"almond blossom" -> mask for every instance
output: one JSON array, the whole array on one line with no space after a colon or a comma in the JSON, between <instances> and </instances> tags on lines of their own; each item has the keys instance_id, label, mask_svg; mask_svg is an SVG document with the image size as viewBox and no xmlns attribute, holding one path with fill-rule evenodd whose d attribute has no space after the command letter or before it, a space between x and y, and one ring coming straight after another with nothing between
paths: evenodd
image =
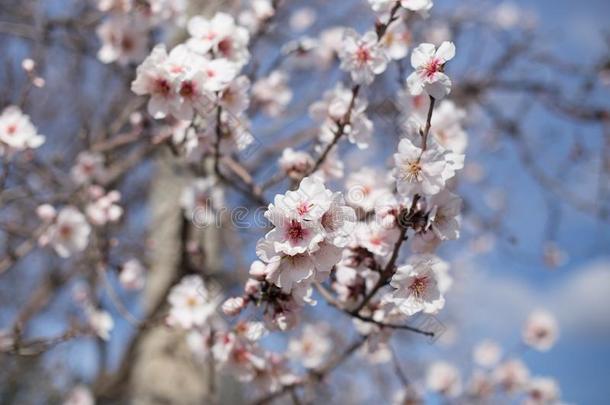
<instances>
[{"instance_id":1,"label":"almond blossom","mask_svg":"<svg viewBox=\"0 0 610 405\"><path fill-rule=\"evenodd\" d=\"M266 77L260 79L252 86L252 95L255 101L261 105L264 112L271 117L275 117L279 115L290 102L292 98L292 92L288 85L288 76L283 71L275 70Z\"/></svg>"},{"instance_id":2,"label":"almond blossom","mask_svg":"<svg viewBox=\"0 0 610 405\"><path fill-rule=\"evenodd\" d=\"M357 145L359 149L364 149L368 147L373 133L373 123L365 114L367 104L365 100L359 97L354 97L353 91L344 87L340 82L335 88L324 93L323 99L312 104L309 109L310 115L317 121L322 123L319 138L322 143L327 144L332 142L338 130L340 122L345 118L349 110L350 118L350 124L343 127L343 131L347 136L350 142Z\"/></svg>"},{"instance_id":3,"label":"almond blossom","mask_svg":"<svg viewBox=\"0 0 610 405\"><path fill-rule=\"evenodd\" d=\"M225 332L218 335L212 348L214 359L218 361L223 369L229 372L241 381L251 381L261 372L266 368L266 361L264 352L250 339L247 336L233 332Z\"/></svg>"},{"instance_id":4,"label":"almond blossom","mask_svg":"<svg viewBox=\"0 0 610 405\"><path fill-rule=\"evenodd\" d=\"M385 71L388 62L388 58L383 49L377 42L377 36L375 32L370 31L361 36L357 32L352 29L347 29L344 34L343 45L339 51L339 57L341 61L340 69L350 72L353 81L359 84L369 84L373 82L375 75L378 75Z\"/></svg>"},{"instance_id":5,"label":"almond blossom","mask_svg":"<svg viewBox=\"0 0 610 405\"><path fill-rule=\"evenodd\" d=\"M211 293L199 275L190 275L182 278L179 284L175 285L171 290L168 296L168 301L170 305L170 309L167 321L170 325L179 327L185 329L204 326L208 320L214 316L220 297Z\"/></svg>"},{"instance_id":6,"label":"almond blossom","mask_svg":"<svg viewBox=\"0 0 610 405\"><path fill-rule=\"evenodd\" d=\"M0 116L0 149L4 144L9 148L19 151L27 149L34 149L39 147L45 142L45 137L37 133L37 130L30 120L29 116L25 114L16 106L9 106L3 110Z\"/></svg>"},{"instance_id":7,"label":"almond blossom","mask_svg":"<svg viewBox=\"0 0 610 405\"><path fill-rule=\"evenodd\" d=\"M58 255L65 258L84 250L87 246L91 231L91 227L82 213L76 207L68 206L60 210L53 224L47 230L42 239L43 244L50 244L55 250Z\"/></svg>"},{"instance_id":8,"label":"almond blossom","mask_svg":"<svg viewBox=\"0 0 610 405\"><path fill-rule=\"evenodd\" d=\"M410 44L411 44L411 34L403 21L398 20L390 25L381 40L381 43L385 49L389 58L393 60L400 60L407 56Z\"/></svg>"},{"instance_id":9,"label":"almond blossom","mask_svg":"<svg viewBox=\"0 0 610 405\"><path fill-rule=\"evenodd\" d=\"M314 167L315 163L311 155L303 151L296 151L291 148L285 148L278 162L281 170L287 175L292 178L299 179L303 178Z\"/></svg>"},{"instance_id":10,"label":"almond blossom","mask_svg":"<svg viewBox=\"0 0 610 405\"><path fill-rule=\"evenodd\" d=\"M448 76L444 73L444 67L447 61L451 60L455 55L455 47L453 43L449 42L443 42L437 50L433 44L427 43L421 44L413 50L411 57L411 65L415 70L407 79L408 88L412 95L419 95L424 91L432 97L436 99L442 99L450 93L451 89L451 81Z\"/></svg>"},{"instance_id":11,"label":"almond blossom","mask_svg":"<svg viewBox=\"0 0 610 405\"><path fill-rule=\"evenodd\" d=\"M509 393L521 392L526 386L529 380L530 375L529 370L521 360L517 359L510 359L503 362L493 370L493 379L503 390Z\"/></svg>"},{"instance_id":12,"label":"almond blossom","mask_svg":"<svg viewBox=\"0 0 610 405\"><path fill-rule=\"evenodd\" d=\"M483 340L474 348L473 353L473 359L478 366L485 367L490 367L495 365L501 358L502 354L502 350L500 346L495 342L490 340Z\"/></svg>"},{"instance_id":13,"label":"almond blossom","mask_svg":"<svg viewBox=\"0 0 610 405\"><path fill-rule=\"evenodd\" d=\"M429 314L434 314L444 307L445 303L444 292L446 292L447 275L446 272L447 264L435 256L429 255L422 255L420 256L412 256L409 260L407 264L398 267L390 283L394 290L389 301L393 303L405 314L410 316L422 311Z\"/></svg>"},{"instance_id":14,"label":"almond blossom","mask_svg":"<svg viewBox=\"0 0 610 405\"><path fill-rule=\"evenodd\" d=\"M123 287L127 290L140 290L144 287L146 279L146 269L139 260L133 258L128 260L122 265L121 270L119 276L119 281Z\"/></svg>"},{"instance_id":15,"label":"almond blossom","mask_svg":"<svg viewBox=\"0 0 610 405\"><path fill-rule=\"evenodd\" d=\"M300 360L305 368L312 369L316 369L322 366L326 361L333 348L333 344L329 334L329 326L325 324L308 324L303 329L301 336L290 341L288 347L288 356Z\"/></svg>"},{"instance_id":16,"label":"almond blossom","mask_svg":"<svg viewBox=\"0 0 610 405\"><path fill-rule=\"evenodd\" d=\"M551 349L558 337L558 326L556 321L552 314L544 310L536 310L530 314L524 326L523 333L523 341L529 346L540 351L547 351Z\"/></svg>"},{"instance_id":17,"label":"almond blossom","mask_svg":"<svg viewBox=\"0 0 610 405\"><path fill-rule=\"evenodd\" d=\"M454 398L460 395L462 390L461 376L458 369L452 364L442 361L437 361L429 367L426 378L426 383L429 390L439 393L446 397Z\"/></svg>"},{"instance_id":18,"label":"almond blossom","mask_svg":"<svg viewBox=\"0 0 610 405\"><path fill-rule=\"evenodd\" d=\"M113 190L106 193L101 187L97 186L91 186L89 192L93 200L94 201L88 204L85 211L92 225L104 226L108 223L117 222L121 217L123 213L123 208L117 204L121 198L119 191Z\"/></svg>"},{"instance_id":19,"label":"almond blossom","mask_svg":"<svg viewBox=\"0 0 610 405\"><path fill-rule=\"evenodd\" d=\"M217 180L211 176L210 177L195 179L183 189L180 201L186 219L194 221L199 226L209 226L217 223L216 219L216 214L220 208L224 206L224 193L222 189L217 187Z\"/></svg>"},{"instance_id":20,"label":"almond blossom","mask_svg":"<svg viewBox=\"0 0 610 405\"><path fill-rule=\"evenodd\" d=\"M411 140L407 138L403 138L398 145L398 153L394 154L394 159L396 167L394 175L397 181L397 188L399 193L404 196L409 197L416 194L433 195L439 192L444 188L447 181L455 175L455 171L462 168L464 156L455 154L442 150L434 144L425 149L415 146Z\"/></svg>"},{"instance_id":21,"label":"almond blossom","mask_svg":"<svg viewBox=\"0 0 610 405\"><path fill-rule=\"evenodd\" d=\"M428 227L433 232L435 236L441 240L454 240L459 238L460 232L460 214L462 206L462 199L458 196L445 189L440 192L430 197L427 203L430 208L428 216L429 223Z\"/></svg>"},{"instance_id":22,"label":"almond blossom","mask_svg":"<svg viewBox=\"0 0 610 405\"><path fill-rule=\"evenodd\" d=\"M114 327L114 321L110 314L103 310L98 309L90 307L86 311L90 326L99 338L106 341L110 340L110 333Z\"/></svg>"},{"instance_id":23,"label":"almond blossom","mask_svg":"<svg viewBox=\"0 0 610 405\"><path fill-rule=\"evenodd\" d=\"M99 25L97 31L98 36L102 42L102 46L98 52L97 57L103 63L109 63L116 62L123 66L133 62L140 62L146 57L148 52L147 35L148 27L144 26L138 20L121 15L116 15L106 20Z\"/></svg>"},{"instance_id":24,"label":"almond blossom","mask_svg":"<svg viewBox=\"0 0 610 405\"><path fill-rule=\"evenodd\" d=\"M365 212L370 212L374 210L378 201L382 200L390 194L390 186L388 181L384 181L384 174L370 167L364 167L351 173L347 179L345 185L346 191L346 200L348 204L358 210Z\"/></svg>"},{"instance_id":25,"label":"almond blossom","mask_svg":"<svg viewBox=\"0 0 610 405\"><path fill-rule=\"evenodd\" d=\"M554 379L545 377L535 377L530 380L526 389L527 397L523 403L525 405L550 405L559 403L560 395L560 389L557 383Z\"/></svg>"},{"instance_id":26,"label":"almond blossom","mask_svg":"<svg viewBox=\"0 0 610 405\"><path fill-rule=\"evenodd\" d=\"M192 50L202 55L210 53L216 57L224 58L234 63L240 67L246 64L249 59L249 52L247 47L250 37L247 29L236 24L234 19L231 15L224 13L216 13L212 19L207 19L201 16L196 16L190 19L188 23L188 31L191 37L185 44Z\"/></svg>"},{"instance_id":27,"label":"almond blossom","mask_svg":"<svg viewBox=\"0 0 610 405\"><path fill-rule=\"evenodd\" d=\"M104 177L105 173L104 162L104 158L101 154L86 152L82 152L77 155L76 163L72 168L70 173L72 178L75 183L79 184L91 183L99 181Z\"/></svg>"},{"instance_id":28,"label":"almond blossom","mask_svg":"<svg viewBox=\"0 0 610 405\"><path fill-rule=\"evenodd\" d=\"M156 45L148 57L138 67L136 72L137 76L131 85L132 91L138 95L149 95L150 99L148 103L148 111L150 115L157 119L165 118L170 113L172 106L177 104L179 96L176 90L177 83L171 74L166 63L168 56L165 45Z\"/></svg>"}]
</instances>

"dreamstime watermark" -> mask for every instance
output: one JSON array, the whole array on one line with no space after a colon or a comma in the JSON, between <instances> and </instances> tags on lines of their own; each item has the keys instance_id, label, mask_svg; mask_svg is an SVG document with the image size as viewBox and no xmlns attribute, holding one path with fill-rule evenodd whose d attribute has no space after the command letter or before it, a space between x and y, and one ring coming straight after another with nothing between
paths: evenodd
<instances>
[{"instance_id":1,"label":"dreamstime watermark","mask_svg":"<svg viewBox=\"0 0 610 405\"><path fill-rule=\"evenodd\" d=\"M268 228L272 225L265 215L268 211L268 207L261 206L256 208L240 206L230 208L225 206L215 208L209 199L204 204L196 206L188 215L195 227L200 228L212 227L221 228L226 225L230 225L237 229L245 229ZM388 221L388 217L394 216L396 221L400 221L399 208L400 206L403 210L411 204L407 201L400 205L392 198L388 198L389 194L382 194L373 201L373 205L377 214L370 216L368 223L376 222L378 226L389 230L396 226L394 219ZM321 217L322 224L331 228L339 227L347 222L357 222L357 218L352 212L343 210L330 210ZM358 185L350 188L346 193L348 204L354 207L358 207L362 205L371 205L371 190L365 186ZM274 225L279 228L290 225L295 220L307 225L307 220L300 219L289 212L284 213L287 214L274 217ZM288 193L285 197L286 206L296 206L308 200L299 199L296 194Z\"/></svg>"}]
</instances>

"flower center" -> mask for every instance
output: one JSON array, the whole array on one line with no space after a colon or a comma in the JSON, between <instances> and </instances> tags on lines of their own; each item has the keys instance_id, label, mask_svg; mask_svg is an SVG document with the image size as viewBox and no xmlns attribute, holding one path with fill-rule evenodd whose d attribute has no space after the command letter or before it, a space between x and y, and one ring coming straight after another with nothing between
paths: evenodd
<instances>
[{"instance_id":1,"label":"flower center","mask_svg":"<svg viewBox=\"0 0 610 405\"><path fill-rule=\"evenodd\" d=\"M299 222L295 220L291 220L290 224L287 230L287 233L288 239L294 242L300 241L300 240L304 239L305 235L306 235L306 231Z\"/></svg>"},{"instance_id":2,"label":"flower center","mask_svg":"<svg viewBox=\"0 0 610 405\"><path fill-rule=\"evenodd\" d=\"M412 294L418 298L422 297L425 292L427 288L428 282L428 276L424 276L420 277L415 277L410 286L409 285L409 290Z\"/></svg>"},{"instance_id":3,"label":"flower center","mask_svg":"<svg viewBox=\"0 0 610 405\"><path fill-rule=\"evenodd\" d=\"M63 224L59 226L59 233L62 239L67 239L71 237L73 233L73 228L69 225L67 224Z\"/></svg>"},{"instance_id":4,"label":"flower center","mask_svg":"<svg viewBox=\"0 0 610 405\"><path fill-rule=\"evenodd\" d=\"M360 64L364 64L368 62L372 59L369 49L364 46L359 46L356 52L356 59L359 63Z\"/></svg>"},{"instance_id":5,"label":"flower center","mask_svg":"<svg viewBox=\"0 0 610 405\"><path fill-rule=\"evenodd\" d=\"M435 58L434 58L428 62L425 66L423 70L423 76L430 79L433 78L436 73L441 71L442 69L442 64L440 60Z\"/></svg>"},{"instance_id":6,"label":"flower center","mask_svg":"<svg viewBox=\"0 0 610 405\"><path fill-rule=\"evenodd\" d=\"M417 182L421 181L421 176L422 168L421 164L419 160L408 162L403 166L403 179L412 182Z\"/></svg>"},{"instance_id":7,"label":"flower center","mask_svg":"<svg viewBox=\"0 0 610 405\"><path fill-rule=\"evenodd\" d=\"M198 302L197 298L193 296L191 296L187 298L187 302L186 302L188 307L193 308L197 306Z\"/></svg>"},{"instance_id":8,"label":"flower center","mask_svg":"<svg viewBox=\"0 0 610 405\"><path fill-rule=\"evenodd\" d=\"M297 212L302 216L309 212L313 205L312 203L301 202L297 207Z\"/></svg>"},{"instance_id":9,"label":"flower center","mask_svg":"<svg viewBox=\"0 0 610 405\"><path fill-rule=\"evenodd\" d=\"M14 135L16 133L17 129L17 125L15 124L11 124L7 126L6 130L8 134L9 135Z\"/></svg>"},{"instance_id":10,"label":"flower center","mask_svg":"<svg viewBox=\"0 0 610 405\"><path fill-rule=\"evenodd\" d=\"M167 79L163 78L157 78L154 83L154 92L161 95L166 96L170 94L171 88L170 84Z\"/></svg>"},{"instance_id":11,"label":"flower center","mask_svg":"<svg viewBox=\"0 0 610 405\"><path fill-rule=\"evenodd\" d=\"M230 39L226 38L224 39L218 43L218 48L219 52L226 56L227 56L231 53L232 47L232 43Z\"/></svg>"},{"instance_id":12,"label":"flower center","mask_svg":"<svg viewBox=\"0 0 610 405\"><path fill-rule=\"evenodd\" d=\"M189 81L186 81L182 83L182 84L179 92L182 97L188 98L192 97L195 93L195 86L193 82Z\"/></svg>"}]
</instances>

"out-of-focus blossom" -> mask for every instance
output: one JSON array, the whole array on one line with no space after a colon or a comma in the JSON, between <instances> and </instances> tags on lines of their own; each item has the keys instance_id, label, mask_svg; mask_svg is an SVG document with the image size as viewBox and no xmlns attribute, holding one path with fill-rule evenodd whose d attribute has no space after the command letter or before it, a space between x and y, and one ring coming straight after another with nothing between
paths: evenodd
<instances>
[{"instance_id":1,"label":"out-of-focus blossom","mask_svg":"<svg viewBox=\"0 0 610 405\"><path fill-rule=\"evenodd\" d=\"M188 31L191 37L186 43L190 49L202 55L209 53L224 58L232 62L241 67L247 63L249 59L249 52L247 47L249 40L249 34L247 29L236 24L235 20L231 15L224 13L216 13L212 19L207 19L201 16L194 16L188 23Z\"/></svg>"},{"instance_id":2,"label":"out-of-focus blossom","mask_svg":"<svg viewBox=\"0 0 610 405\"><path fill-rule=\"evenodd\" d=\"M69 206L61 209L58 214L54 222L47 230L42 239L43 244L50 244L54 249L58 255L65 258L70 256L85 249L88 243L91 227L82 213L75 207Z\"/></svg>"},{"instance_id":3,"label":"out-of-focus blossom","mask_svg":"<svg viewBox=\"0 0 610 405\"><path fill-rule=\"evenodd\" d=\"M95 182L100 180L105 176L104 160L103 156L99 154L86 151L79 153L76 159L76 163L71 170L71 178L78 184L83 184Z\"/></svg>"},{"instance_id":4,"label":"out-of-focus blossom","mask_svg":"<svg viewBox=\"0 0 610 405\"><path fill-rule=\"evenodd\" d=\"M121 196L118 191L114 190L104 193L104 190L98 186L91 186L90 190L90 194L92 194L93 200L86 208L86 214L92 224L100 226L119 221L123 213L123 208L117 204L120 200Z\"/></svg>"},{"instance_id":5,"label":"out-of-focus blossom","mask_svg":"<svg viewBox=\"0 0 610 405\"><path fill-rule=\"evenodd\" d=\"M494 366L501 358L502 354L502 350L500 346L495 342L490 340L483 340L474 347L473 354L473 358L475 363L480 366L488 368Z\"/></svg>"},{"instance_id":6,"label":"out-of-focus blossom","mask_svg":"<svg viewBox=\"0 0 610 405\"><path fill-rule=\"evenodd\" d=\"M194 179L183 191L181 197L181 206L184 211L184 215L188 220L192 220L198 226L208 226L216 223L216 212L224 205L224 193L222 189L216 186L218 181L213 177Z\"/></svg>"},{"instance_id":7,"label":"out-of-focus blossom","mask_svg":"<svg viewBox=\"0 0 610 405\"><path fill-rule=\"evenodd\" d=\"M292 99L292 92L288 84L288 77L283 71L275 70L266 77L258 80L252 87L252 95L255 101L261 104L264 112L269 116L276 117L281 114Z\"/></svg>"},{"instance_id":8,"label":"out-of-focus blossom","mask_svg":"<svg viewBox=\"0 0 610 405\"><path fill-rule=\"evenodd\" d=\"M381 43L390 59L395 60L400 60L407 56L410 44L411 44L411 33L407 28L403 21L399 20L390 25L382 39Z\"/></svg>"},{"instance_id":9,"label":"out-of-focus blossom","mask_svg":"<svg viewBox=\"0 0 610 405\"><path fill-rule=\"evenodd\" d=\"M171 290L168 297L168 301L170 305L170 311L168 317L168 323L173 326L177 326L186 329L203 326L214 315L219 302L219 296L215 296L209 291L200 276L191 275L185 277L175 286Z\"/></svg>"},{"instance_id":10,"label":"out-of-focus blossom","mask_svg":"<svg viewBox=\"0 0 610 405\"><path fill-rule=\"evenodd\" d=\"M302 362L303 366L309 369L316 369L324 365L328 358L333 348L332 340L329 336L329 326L325 324L309 324L304 326L302 334L299 338L294 338L289 342L288 349L288 356L298 359Z\"/></svg>"},{"instance_id":11,"label":"out-of-focus blossom","mask_svg":"<svg viewBox=\"0 0 610 405\"><path fill-rule=\"evenodd\" d=\"M428 146L425 150L419 147L415 146L411 140L407 138L403 138L399 143L398 150L394 157L396 167L395 174L398 192L405 197L411 197L416 194L431 195L437 194L444 188L447 181L455 175L455 172L463 167L464 155L450 153L433 144Z\"/></svg>"},{"instance_id":12,"label":"out-of-focus blossom","mask_svg":"<svg viewBox=\"0 0 610 405\"><path fill-rule=\"evenodd\" d=\"M308 173L313 169L315 163L312 157L307 152L301 151L296 151L291 148L286 148L282 153L282 155L279 160L279 165L283 172L290 177L298 180Z\"/></svg>"},{"instance_id":13,"label":"out-of-focus blossom","mask_svg":"<svg viewBox=\"0 0 610 405\"><path fill-rule=\"evenodd\" d=\"M523 402L524 405L549 405L558 404L560 397L560 389L558 384L555 379L544 377L534 377L529 382L526 389L527 398Z\"/></svg>"},{"instance_id":14,"label":"out-of-focus blossom","mask_svg":"<svg viewBox=\"0 0 610 405\"><path fill-rule=\"evenodd\" d=\"M522 391L525 387L529 379L529 370L521 360L517 359L511 359L502 363L493 370L493 378L496 384L503 390L509 393L514 393Z\"/></svg>"},{"instance_id":15,"label":"out-of-focus blossom","mask_svg":"<svg viewBox=\"0 0 610 405\"><path fill-rule=\"evenodd\" d=\"M19 151L27 149L33 149L37 148L43 144L45 140L44 136L38 134L36 128L30 120L29 116L25 114L17 106L9 106L3 110L0 116L0 149L3 144L10 148Z\"/></svg>"},{"instance_id":16,"label":"out-of-focus blossom","mask_svg":"<svg viewBox=\"0 0 610 405\"><path fill-rule=\"evenodd\" d=\"M125 262L122 266L119 276L119 280L124 289L131 290L141 290L144 286L146 279L146 270L140 261L134 258L132 258Z\"/></svg>"},{"instance_id":17,"label":"out-of-focus blossom","mask_svg":"<svg viewBox=\"0 0 610 405\"><path fill-rule=\"evenodd\" d=\"M554 344L557 339L559 332L557 322L553 315L547 311L543 310L536 310L530 314L524 325L523 332L523 341L529 346L540 351L548 351Z\"/></svg>"},{"instance_id":18,"label":"out-of-focus blossom","mask_svg":"<svg viewBox=\"0 0 610 405\"><path fill-rule=\"evenodd\" d=\"M100 24L97 29L97 34L101 41L102 45L97 54L98 59L104 63L109 63L116 62L122 65L134 62L136 63L140 62L147 56L148 48L147 44L148 38L148 27L142 25L138 20L122 15L116 15L107 19Z\"/></svg>"},{"instance_id":19,"label":"out-of-focus blossom","mask_svg":"<svg viewBox=\"0 0 610 405\"><path fill-rule=\"evenodd\" d=\"M462 391L461 377L458 369L453 365L449 363L441 361L437 361L428 368L426 379L426 384L428 389L434 392L437 392L449 398L454 398L460 395Z\"/></svg>"}]
</instances>

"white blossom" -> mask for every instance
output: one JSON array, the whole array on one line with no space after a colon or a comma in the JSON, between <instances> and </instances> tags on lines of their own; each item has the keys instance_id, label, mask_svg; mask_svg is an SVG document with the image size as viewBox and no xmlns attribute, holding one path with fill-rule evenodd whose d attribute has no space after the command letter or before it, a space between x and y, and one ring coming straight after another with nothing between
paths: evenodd
<instances>
[{"instance_id":1,"label":"white blossom","mask_svg":"<svg viewBox=\"0 0 610 405\"><path fill-rule=\"evenodd\" d=\"M290 102L292 98L292 92L288 84L288 76L283 71L275 70L266 77L260 79L252 86L252 95L256 102L260 103L265 113L270 116L275 117L279 116Z\"/></svg>"},{"instance_id":2,"label":"white blossom","mask_svg":"<svg viewBox=\"0 0 610 405\"><path fill-rule=\"evenodd\" d=\"M444 307L445 303L444 293L446 289L447 278L448 276L446 272L447 264L434 255L418 255L410 257L408 263L398 267L389 284L394 288L390 301L396 305L402 313L410 316L422 311L429 314L434 314Z\"/></svg>"},{"instance_id":3,"label":"white blossom","mask_svg":"<svg viewBox=\"0 0 610 405\"><path fill-rule=\"evenodd\" d=\"M449 363L441 361L436 361L428 369L426 380L426 384L429 390L440 393L444 396L451 398L455 398L461 394L462 388L461 377L458 369L453 365Z\"/></svg>"},{"instance_id":4,"label":"white blossom","mask_svg":"<svg viewBox=\"0 0 610 405\"><path fill-rule=\"evenodd\" d=\"M114 327L114 323L113 319L109 313L103 310L92 308L87 309L87 315L89 320L89 324L98 337L106 341L110 340L110 333Z\"/></svg>"},{"instance_id":5,"label":"white blossom","mask_svg":"<svg viewBox=\"0 0 610 405\"><path fill-rule=\"evenodd\" d=\"M199 275L190 275L182 278L179 284L175 285L171 290L168 297L168 301L170 305L170 310L167 322L171 325L187 329L204 326L208 320L214 316L217 307L219 303L219 297L212 294Z\"/></svg>"},{"instance_id":6,"label":"white blossom","mask_svg":"<svg viewBox=\"0 0 610 405\"><path fill-rule=\"evenodd\" d=\"M88 152L89 151L84 151L77 154L76 163L71 170L71 177L78 185L83 184L90 183L101 180L105 175L106 172L104 166L104 158L101 154Z\"/></svg>"},{"instance_id":7,"label":"white blossom","mask_svg":"<svg viewBox=\"0 0 610 405\"><path fill-rule=\"evenodd\" d=\"M495 382L505 391L509 393L521 392L525 387L529 379L529 370L521 360L517 359L511 359L502 363L495 368L492 375Z\"/></svg>"},{"instance_id":8,"label":"white blossom","mask_svg":"<svg viewBox=\"0 0 610 405\"><path fill-rule=\"evenodd\" d=\"M464 155L460 155L445 151L433 143L424 150L419 147L415 146L411 140L407 138L403 138L400 142L398 148L398 153L394 154L394 159L396 167L394 175L397 181L397 188L399 193L406 197L410 197L416 194L433 195L441 191L445 186L447 181L455 175L455 171L461 169L463 166Z\"/></svg>"},{"instance_id":9,"label":"white blossom","mask_svg":"<svg viewBox=\"0 0 610 405\"><path fill-rule=\"evenodd\" d=\"M536 310L530 314L523 328L523 341L529 346L540 351L547 351L551 349L558 337L558 327L557 322L550 312L543 310Z\"/></svg>"},{"instance_id":10,"label":"white blossom","mask_svg":"<svg viewBox=\"0 0 610 405\"><path fill-rule=\"evenodd\" d=\"M476 364L482 367L490 367L495 365L501 358L502 354L502 350L500 346L495 342L490 340L483 340L476 345L473 351L473 359Z\"/></svg>"},{"instance_id":11,"label":"white blossom","mask_svg":"<svg viewBox=\"0 0 610 405\"><path fill-rule=\"evenodd\" d=\"M447 61L451 60L455 55L455 47L453 43L449 42L443 42L437 50L433 44L427 43L421 44L413 50L411 57L411 65L415 70L407 79L408 88L412 95L419 95L424 91L436 99L442 99L450 93L451 89L451 81L448 76L444 73L444 67Z\"/></svg>"},{"instance_id":12,"label":"white blossom","mask_svg":"<svg viewBox=\"0 0 610 405\"><path fill-rule=\"evenodd\" d=\"M37 148L43 144L45 140L44 136L38 134L36 128L32 123L28 115L24 114L17 106L9 106L3 110L0 116L0 150L3 144L10 148L18 151Z\"/></svg>"},{"instance_id":13,"label":"white blossom","mask_svg":"<svg viewBox=\"0 0 610 405\"><path fill-rule=\"evenodd\" d=\"M124 15L114 15L102 22L97 29L97 34L101 41L102 45L97 54L98 59L105 64L115 62L123 65L134 62L140 62L147 56L148 48L147 44L148 32L148 27L145 26L136 19L130 18Z\"/></svg>"},{"instance_id":14,"label":"white blossom","mask_svg":"<svg viewBox=\"0 0 610 405\"><path fill-rule=\"evenodd\" d=\"M88 204L85 211L91 223L95 225L101 226L118 221L121 217L123 213L123 208L117 204L120 200L121 196L119 192L115 190L110 191L106 194L101 187L96 186L92 186L89 191L93 198L93 202Z\"/></svg>"},{"instance_id":15,"label":"white blossom","mask_svg":"<svg viewBox=\"0 0 610 405\"><path fill-rule=\"evenodd\" d=\"M185 44L193 51L203 55L209 53L227 59L240 67L245 65L249 59L249 52L247 47L249 40L249 34L247 29L236 24L234 19L231 15L224 13L216 13L212 19L207 19L201 16L196 16L190 19L188 23L188 31L191 37Z\"/></svg>"},{"instance_id":16,"label":"white blossom","mask_svg":"<svg viewBox=\"0 0 610 405\"><path fill-rule=\"evenodd\" d=\"M525 405L551 405L559 403L560 395L560 389L558 383L554 379L546 377L534 377L529 382L526 389L527 397L523 403Z\"/></svg>"},{"instance_id":17,"label":"white blossom","mask_svg":"<svg viewBox=\"0 0 610 405\"><path fill-rule=\"evenodd\" d=\"M132 258L125 262L122 266L119 276L119 280L124 289L131 290L140 290L144 287L146 276L145 277L146 270L140 261L134 258Z\"/></svg>"},{"instance_id":18,"label":"white blossom","mask_svg":"<svg viewBox=\"0 0 610 405\"><path fill-rule=\"evenodd\" d=\"M49 243L55 250L58 255L65 258L70 256L85 249L88 243L91 228L84 215L76 208L68 205L60 210L54 223L48 228L44 238L45 242Z\"/></svg>"},{"instance_id":19,"label":"white blossom","mask_svg":"<svg viewBox=\"0 0 610 405\"><path fill-rule=\"evenodd\" d=\"M288 356L293 358L298 359L302 362L303 366L309 369L316 369L324 365L333 348L333 344L329 334L329 326L326 324L308 324L304 326L301 337L291 339L288 346Z\"/></svg>"},{"instance_id":20,"label":"white blossom","mask_svg":"<svg viewBox=\"0 0 610 405\"><path fill-rule=\"evenodd\" d=\"M375 76L384 72L387 66L388 58L382 46L378 44L376 32L370 31L361 36L352 29L347 29L344 35L343 44L339 51L339 56L341 60L340 68L351 73L352 80L357 83L362 84L369 84L373 82Z\"/></svg>"}]
</instances>

